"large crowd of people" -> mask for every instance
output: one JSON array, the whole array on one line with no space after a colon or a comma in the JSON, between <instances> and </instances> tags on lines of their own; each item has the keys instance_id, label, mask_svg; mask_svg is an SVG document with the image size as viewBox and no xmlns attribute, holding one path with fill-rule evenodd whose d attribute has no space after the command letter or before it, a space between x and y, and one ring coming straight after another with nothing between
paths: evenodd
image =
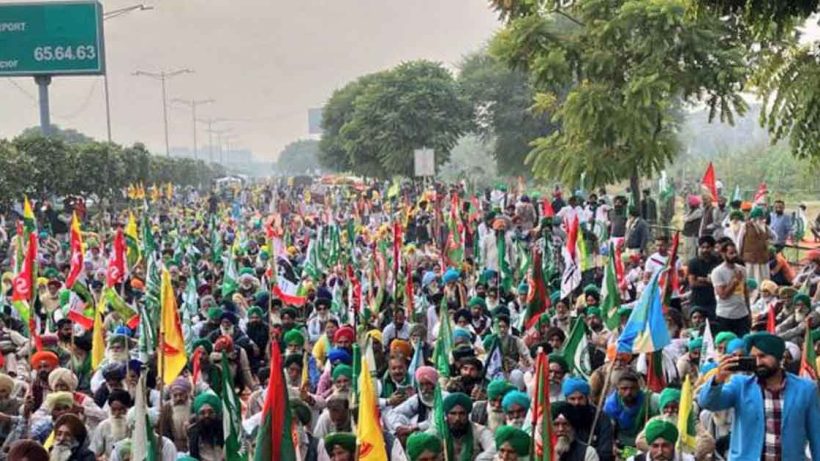
<instances>
[{"instance_id":1,"label":"large crowd of people","mask_svg":"<svg viewBox=\"0 0 820 461\"><path fill-rule=\"evenodd\" d=\"M283 180L221 186L205 192L167 185L147 194L136 185L116 201L64 207L53 200L20 201L5 217L0 335L0 460L224 460L261 459L315 461L716 460L820 460L820 409L817 356L820 351L820 250L803 249L797 261L786 258L784 248L801 245L796 217L781 200L746 202L705 193L683 197L684 211L675 213L675 194L655 198L648 188L638 197L553 189L541 196L518 185L471 192L464 184L377 182L319 178L301 183Z\"/></svg>"}]
</instances>

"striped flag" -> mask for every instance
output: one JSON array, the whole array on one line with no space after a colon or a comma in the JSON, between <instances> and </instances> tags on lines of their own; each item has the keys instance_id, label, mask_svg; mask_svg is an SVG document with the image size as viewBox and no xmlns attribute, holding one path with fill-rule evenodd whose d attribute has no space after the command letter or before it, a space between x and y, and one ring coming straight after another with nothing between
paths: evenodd
<instances>
[{"instance_id":1,"label":"striped flag","mask_svg":"<svg viewBox=\"0 0 820 461\"><path fill-rule=\"evenodd\" d=\"M633 310L618 340L617 351L628 353L648 353L660 350L671 342L669 332L663 314L662 296L658 279L662 271L658 271L652 278L644 290L636 306Z\"/></svg>"},{"instance_id":2,"label":"striped flag","mask_svg":"<svg viewBox=\"0 0 820 461\"><path fill-rule=\"evenodd\" d=\"M235 392L233 379L226 353L227 352L223 351L221 360L222 376L221 396L223 409L222 413L225 461L245 461L247 458L247 453L245 453L244 446L240 443L242 428L241 406Z\"/></svg>"},{"instance_id":3,"label":"striped flag","mask_svg":"<svg viewBox=\"0 0 820 461\"><path fill-rule=\"evenodd\" d=\"M587 328L583 319L579 317L575 320L568 337L562 348L561 352L563 356L573 369L575 373L579 374L585 378L589 378L592 372L592 367L590 361L587 333Z\"/></svg>"},{"instance_id":4,"label":"striped flag","mask_svg":"<svg viewBox=\"0 0 820 461\"><path fill-rule=\"evenodd\" d=\"M535 379L535 404L531 412L533 433L532 459L538 461L557 461L558 458L555 453L556 437L552 425L551 408L548 377L549 371L547 357L543 350L539 350L536 360L535 368L536 372Z\"/></svg>"}]
</instances>

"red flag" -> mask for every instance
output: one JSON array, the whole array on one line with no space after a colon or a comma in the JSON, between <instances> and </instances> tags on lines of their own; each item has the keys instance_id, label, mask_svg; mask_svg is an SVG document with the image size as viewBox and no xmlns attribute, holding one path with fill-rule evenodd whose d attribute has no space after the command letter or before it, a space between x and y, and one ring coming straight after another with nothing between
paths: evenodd
<instances>
[{"instance_id":1,"label":"red flag","mask_svg":"<svg viewBox=\"0 0 820 461\"><path fill-rule=\"evenodd\" d=\"M532 268L529 275L529 290L527 300L527 309L525 315L525 331L533 327L542 313L546 312L550 305L550 298L549 298L543 276L542 265L542 255L540 249L534 249Z\"/></svg>"},{"instance_id":2,"label":"red flag","mask_svg":"<svg viewBox=\"0 0 820 461\"><path fill-rule=\"evenodd\" d=\"M195 387L201 372L201 358L204 348L198 347L193 353L191 360L192 366L192 382Z\"/></svg>"},{"instance_id":3,"label":"red flag","mask_svg":"<svg viewBox=\"0 0 820 461\"><path fill-rule=\"evenodd\" d=\"M407 313L407 319L413 319L414 309L414 296L413 273L413 269L409 261L405 269L407 273L406 277L405 292L405 298Z\"/></svg>"},{"instance_id":4,"label":"red flag","mask_svg":"<svg viewBox=\"0 0 820 461\"><path fill-rule=\"evenodd\" d=\"M29 236L29 240L26 253L21 270L14 278L13 285L12 301L21 301L30 302L33 296L34 266L37 250L37 233L31 232Z\"/></svg>"},{"instance_id":5,"label":"red flag","mask_svg":"<svg viewBox=\"0 0 820 461\"><path fill-rule=\"evenodd\" d=\"M761 182L755 195L753 201L754 204L758 204L764 202L768 193L767 186L765 182Z\"/></svg>"},{"instance_id":6,"label":"red flag","mask_svg":"<svg viewBox=\"0 0 820 461\"><path fill-rule=\"evenodd\" d=\"M708 191L711 195L713 202L717 203L717 193L716 178L714 168L712 162L710 162L704 175L702 179L702 188Z\"/></svg>"},{"instance_id":7,"label":"red flag","mask_svg":"<svg viewBox=\"0 0 820 461\"><path fill-rule=\"evenodd\" d=\"M539 350L536 360L535 391L534 411L532 411L532 418L533 436L535 459L542 460L556 460L554 449L557 440L552 425L552 421L548 373L548 362L547 357L543 350Z\"/></svg>"},{"instance_id":8,"label":"red flag","mask_svg":"<svg viewBox=\"0 0 820 461\"><path fill-rule=\"evenodd\" d=\"M669 305L673 296L674 295L679 293L680 283L677 268L677 256L679 244L679 232L676 232L673 238L672 246L670 254L667 260L666 268L661 277L660 283L663 288L663 298L664 313L668 310Z\"/></svg>"},{"instance_id":9,"label":"red flag","mask_svg":"<svg viewBox=\"0 0 820 461\"><path fill-rule=\"evenodd\" d=\"M393 224L393 277L394 283L398 283L398 276L400 264L401 254L402 238L402 229L398 218Z\"/></svg>"},{"instance_id":10,"label":"red flag","mask_svg":"<svg viewBox=\"0 0 820 461\"><path fill-rule=\"evenodd\" d=\"M122 228L118 228L113 244L113 250L107 270L107 286L110 287L123 282L125 275L125 261L126 257L125 252L125 245L124 236Z\"/></svg>"},{"instance_id":11,"label":"red flag","mask_svg":"<svg viewBox=\"0 0 820 461\"><path fill-rule=\"evenodd\" d=\"M646 354L647 366L647 377L646 384L649 389L656 393L661 392L667 385L663 368L662 357L662 350L657 351Z\"/></svg>"},{"instance_id":12,"label":"red flag","mask_svg":"<svg viewBox=\"0 0 820 461\"><path fill-rule=\"evenodd\" d=\"M362 296L362 290L361 285L359 281L356 276L352 266L348 264L347 269L347 276L349 280L351 285L351 289L350 293L351 297L351 302L354 313L358 316L361 304Z\"/></svg>"},{"instance_id":13,"label":"red flag","mask_svg":"<svg viewBox=\"0 0 820 461\"><path fill-rule=\"evenodd\" d=\"M266 460L275 459L285 461L295 461L296 457L292 436L292 424L287 385L284 376L284 367L278 341L271 341L271 365L266 396L262 412L262 423L259 429L256 447L253 460Z\"/></svg>"},{"instance_id":14,"label":"red flag","mask_svg":"<svg viewBox=\"0 0 820 461\"><path fill-rule=\"evenodd\" d=\"M767 324L766 328L767 332L772 334L776 334L776 317L775 313L774 304L769 304L767 311ZM810 346L814 343L808 342L810 343L804 343Z\"/></svg>"},{"instance_id":15,"label":"red flag","mask_svg":"<svg viewBox=\"0 0 820 461\"><path fill-rule=\"evenodd\" d=\"M73 217L70 232L70 247L71 251L70 268L65 284L68 289L72 288L74 283L81 273L83 269L84 261L82 237L79 225L79 221L75 213Z\"/></svg>"},{"instance_id":16,"label":"red flag","mask_svg":"<svg viewBox=\"0 0 820 461\"><path fill-rule=\"evenodd\" d=\"M546 218L550 218L554 217L555 213L554 209L553 208L549 199L545 198L542 202L542 217Z\"/></svg>"}]
</instances>

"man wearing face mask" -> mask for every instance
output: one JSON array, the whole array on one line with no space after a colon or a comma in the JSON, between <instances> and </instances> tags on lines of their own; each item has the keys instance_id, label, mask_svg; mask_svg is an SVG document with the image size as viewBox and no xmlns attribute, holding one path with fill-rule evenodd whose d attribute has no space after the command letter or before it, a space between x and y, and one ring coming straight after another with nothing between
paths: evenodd
<instances>
[{"instance_id":1,"label":"man wearing face mask","mask_svg":"<svg viewBox=\"0 0 820 461\"><path fill-rule=\"evenodd\" d=\"M781 460L788 461L805 459L805 448L807 442L812 459L820 459L820 402L816 383L784 371L780 364L786 347L783 339L765 332L757 332L746 338L747 353L757 361L754 375L746 376L734 374L739 357L727 356L722 359L717 372L701 389L698 396L699 406L712 411L734 409L732 432L743 436L730 438L729 459L746 460Z\"/></svg>"},{"instance_id":2,"label":"man wearing face mask","mask_svg":"<svg viewBox=\"0 0 820 461\"><path fill-rule=\"evenodd\" d=\"M130 436L128 428L126 417L128 410L132 403L130 395L126 390L118 389L110 393L107 401L109 410L109 417L100 423L92 434L91 438L90 449L99 457L104 456L110 459L114 444Z\"/></svg>"},{"instance_id":3,"label":"man wearing face mask","mask_svg":"<svg viewBox=\"0 0 820 461\"><path fill-rule=\"evenodd\" d=\"M514 390L507 393L502 400L502 406L505 417L505 424L514 427L531 431L531 427L523 428L526 422L526 417L530 407L530 398L526 393L516 390Z\"/></svg>"},{"instance_id":4,"label":"man wearing face mask","mask_svg":"<svg viewBox=\"0 0 820 461\"><path fill-rule=\"evenodd\" d=\"M219 461L224 459L223 451L224 443L222 412L222 403L220 397L209 390L200 394L194 399L192 407L195 417L188 430L189 454L200 461Z\"/></svg>"}]
</instances>

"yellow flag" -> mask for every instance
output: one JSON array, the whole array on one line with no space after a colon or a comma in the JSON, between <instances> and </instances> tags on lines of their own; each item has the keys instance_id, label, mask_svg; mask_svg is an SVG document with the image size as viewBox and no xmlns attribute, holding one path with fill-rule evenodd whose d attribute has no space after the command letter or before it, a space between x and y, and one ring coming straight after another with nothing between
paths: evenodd
<instances>
[{"instance_id":1,"label":"yellow flag","mask_svg":"<svg viewBox=\"0 0 820 461\"><path fill-rule=\"evenodd\" d=\"M173 186L169 181L166 186L166 197L168 200L172 200L173 196Z\"/></svg>"},{"instance_id":2,"label":"yellow flag","mask_svg":"<svg viewBox=\"0 0 820 461\"><path fill-rule=\"evenodd\" d=\"M164 363L161 362L163 382L167 385L177 378L184 368L187 362L187 356L177 308L175 295L168 270L163 267L161 279L161 320L160 331L164 338L162 346L162 351Z\"/></svg>"},{"instance_id":3,"label":"yellow flag","mask_svg":"<svg viewBox=\"0 0 820 461\"><path fill-rule=\"evenodd\" d=\"M366 358L362 356L362 364L359 378L359 416L356 434L358 446L358 461L388 461L384 438L380 422L379 412L371 376L368 372L368 363Z\"/></svg>"},{"instance_id":4,"label":"yellow flag","mask_svg":"<svg viewBox=\"0 0 820 461\"><path fill-rule=\"evenodd\" d=\"M693 387L688 373L682 388L680 406L679 404L678 420L677 424L679 435L678 445L680 450L689 453L693 453L696 446L696 438L693 421L691 422L693 403Z\"/></svg>"},{"instance_id":5,"label":"yellow flag","mask_svg":"<svg viewBox=\"0 0 820 461\"><path fill-rule=\"evenodd\" d=\"M104 357L105 347L104 328L102 320L102 315L106 302L104 296L100 296L94 315L94 320L92 342L92 350L91 357L92 369L97 369Z\"/></svg>"}]
</instances>

